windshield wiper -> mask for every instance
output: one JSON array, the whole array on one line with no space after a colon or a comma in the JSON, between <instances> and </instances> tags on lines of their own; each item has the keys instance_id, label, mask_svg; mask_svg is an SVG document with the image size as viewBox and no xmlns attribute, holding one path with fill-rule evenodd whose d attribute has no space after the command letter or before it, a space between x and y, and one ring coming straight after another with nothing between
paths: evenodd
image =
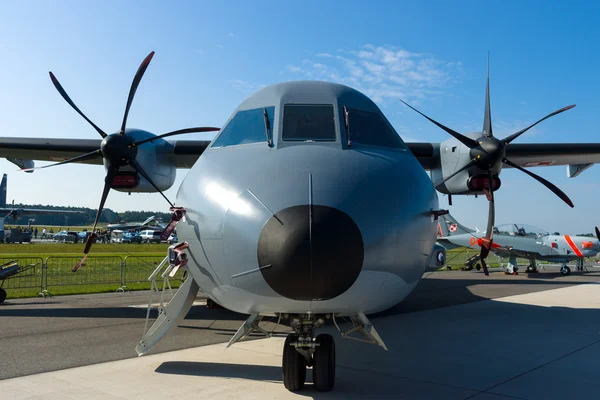
<instances>
[{"instance_id":1,"label":"windshield wiper","mask_svg":"<svg viewBox=\"0 0 600 400\"><path fill-rule=\"evenodd\" d=\"M344 115L344 120L345 134L347 142L347 146L350 147L352 143L350 138L349 123L349 114L347 109L345 105L344 105L343 109Z\"/></svg>"},{"instance_id":2,"label":"windshield wiper","mask_svg":"<svg viewBox=\"0 0 600 400\"><path fill-rule=\"evenodd\" d=\"M267 107L263 108L263 114L265 126L265 131L267 142L269 147L273 147L273 143L270 135L271 127L271 126L266 108Z\"/></svg>"}]
</instances>

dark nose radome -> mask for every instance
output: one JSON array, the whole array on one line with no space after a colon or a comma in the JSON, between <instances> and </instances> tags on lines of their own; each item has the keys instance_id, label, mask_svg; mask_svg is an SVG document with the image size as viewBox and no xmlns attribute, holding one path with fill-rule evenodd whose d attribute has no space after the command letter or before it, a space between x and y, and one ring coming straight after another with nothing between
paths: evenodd
<instances>
[{"instance_id":1,"label":"dark nose radome","mask_svg":"<svg viewBox=\"0 0 600 400\"><path fill-rule=\"evenodd\" d=\"M257 256L262 275L271 288L284 297L295 300L327 300L340 295L350 288L359 276L363 264L364 254L364 246L361 232L352 218L340 210L331 207L302 205L290 207L280 211L270 218L264 226L259 237Z\"/></svg>"}]
</instances>

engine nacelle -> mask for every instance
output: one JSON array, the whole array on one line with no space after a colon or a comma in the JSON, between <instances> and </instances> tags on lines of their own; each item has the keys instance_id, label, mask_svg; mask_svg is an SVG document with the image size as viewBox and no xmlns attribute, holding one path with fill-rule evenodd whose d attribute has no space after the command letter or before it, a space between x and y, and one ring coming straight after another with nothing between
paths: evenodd
<instances>
[{"instance_id":1,"label":"engine nacelle","mask_svg":"<svg viewBox=\"0 0 600 400\"><path fill-rule=\"evenodd\" d=\"M470 149L468 147L454 139L450 139L440 144L439 154L440 164L431 170L431 178L438 191L445 194L466 195L476 195L483 194L485 189L489 188L487 170L482 169L475 166L461 172L438 187L437 183L443 181L446 177L450 176L456 171L463 167L471 161ZM495 171L492 180L493 191L499 190L501 182L498 176L499 171ZM476 137L479 134L466 135Z\"/></svg>"},{"instance_id":2,"label":"engine nacelle","mask_svg":"<svg viewBox=\"0 0 600 400\"><path fill-rule=\"evenodd\" d=\"M30 169L35 167L34 161L17 158L6 158L7 160L8 161L18 166L19 168L24 169ZM32 170L28 171L25 172L31 173L34 171Z\"/></svg>"},{"instance_id":3,"label":"engine nacelle","mask_svg":"<svg viewBox=\"0 0 600 400\"><path fill-rule=\"evenodd\" d=\"M176 170L173 146L163 139L156 139L155 141L142 144L138 147L137 151L136 160L160 190L164 191L168 189L173 185L176 175ZM144 177L140 175L130 166L121 167L113 180L112 189L123 192L142 192L151 193L157 191ZM134 129L127 129L126 134L134 137L136 141L146 139L155 136L151 133L145 131ZM105 161L105 168L107 168L106 159Z\"/></svg>"}]
</instances>

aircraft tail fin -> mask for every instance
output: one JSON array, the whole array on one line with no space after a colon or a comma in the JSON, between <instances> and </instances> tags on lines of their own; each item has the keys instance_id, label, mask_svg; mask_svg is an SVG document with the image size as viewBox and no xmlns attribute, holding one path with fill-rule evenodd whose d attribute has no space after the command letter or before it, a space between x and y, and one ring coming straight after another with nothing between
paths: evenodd
<instances>
[{"instance_id":1,"label":"aircraft tail fin","mask_svg":"<svg viewBox=\"0 0 600 400\"><path fill-rule=\"evenodd\" d=\"M4 174L0 185L0 208L6 208L7 204L6 200L7 198L7 174Z\"/></svg>"},{"instance_id":2,"label":"aircraft tail fin","mask_svg":"<svg viewBox=\"0 0 600 400\"><path fill-rule=\"evenodd\" d=\"M473 233L477 231L466 227L462 225L450 214L445 214L447 215L440 216L438 220L438 236L446 237L468 233Z\"/></svg>"}]
</instances>

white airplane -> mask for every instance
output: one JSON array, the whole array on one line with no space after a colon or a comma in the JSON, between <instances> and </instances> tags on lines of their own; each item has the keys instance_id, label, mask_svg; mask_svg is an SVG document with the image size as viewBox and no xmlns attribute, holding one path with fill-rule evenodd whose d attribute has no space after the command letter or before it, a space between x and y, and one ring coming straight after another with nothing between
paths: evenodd
<instances>
[{"instance_id":1,"label":"white airplane","mask_svg":"<svg viewBox=\"0 0 600 400\"><path fill-rule=\"evenodd\" d=\"M142 62L134 79L120 129L110 135L98 127L79 110L51 72L51 79L62 96L103 138L99 140L0 138L0 157L50 161L60 157L65 160L55 165L77 162L103 165L107 172L98 212L99 216L111 188L126 192L161 192L173 185L176 168L191 168L178 190L176 207L167 199L174 215L164 234L168 235L176 223L180 244L172 248L170 262L188 269L188 278L135 349L141 355L150 349L188 312L199 289L221 306L250 316L230 341L230 345L260 328L259 323L264 316L274 316L294 330L285 341L282 366L284 386L293 392L304 387L307 367L312 367L314 387L321 392L333 389L335 377L335 343L331 335L316 332L328 322L337 323L340 317L349 317L354 323L348 332L359 332L372 343L388 349L366 316L390 308L404 299L418 284L426 268L442 267L446 251L435 243L439 216L448 212L439 208L436 190L449 194L487 194L490 201L489 234L483 240L482 250L491 248L494 217L493 192L500 187L499 173L504 165L526 172L571 205L571 201L559 188L522 167L549 165L568 165L572 177L600 160L600 144L516 144L510 143L535 124L570 107L555 112L502 141L492 135L488 84L483 131L465 136L431 120L455 138L442 143L404 143L375 103L362 93L347 86L327 82L305 81L281 83L263 88L241 103L221 129L208 127L185 129L157 136L144 130L126 129L127 118L135 92L154 52ZM168 135L213 130L219 132L212 141L164 141ZM84 251L86 257L93 241L93 234Z\"/></svg>"}]
</instances>

